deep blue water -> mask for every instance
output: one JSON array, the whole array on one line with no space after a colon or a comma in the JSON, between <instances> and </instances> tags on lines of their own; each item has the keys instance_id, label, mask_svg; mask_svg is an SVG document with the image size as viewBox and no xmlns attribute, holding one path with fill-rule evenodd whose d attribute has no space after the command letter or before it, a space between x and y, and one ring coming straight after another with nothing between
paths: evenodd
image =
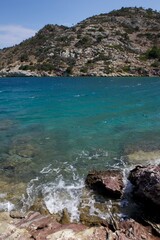
<instances>
[{"instance_id":1,"label":"deep blue water","mask_svg":"<svg viewBox=\"0 0 160 240\"><path fill-rule=\"evenodd\" d=\"M62 189L74 189L74 192L67 193L70 199L77 199L78 194L75 189L78 189L89 170L94 169L104 169L109 166L118 165L123 167L122 158L126 153L126 149L132 148L155 149L160 147L160 78L95 78L0 78L0 162L1 166L0 171L1 180L9 181L17 183L22 182L29 183L27 192L30 200L34 194L40 190L50 211L54 212L53 206L55 202L60 201L60 196ZM61 201L59 207L67 206ZM72 187L66 188L72 183ZM30 182L31 178L36 180ZM77 204L72 202L72 205Z\"/></svg>"}]
</instances>

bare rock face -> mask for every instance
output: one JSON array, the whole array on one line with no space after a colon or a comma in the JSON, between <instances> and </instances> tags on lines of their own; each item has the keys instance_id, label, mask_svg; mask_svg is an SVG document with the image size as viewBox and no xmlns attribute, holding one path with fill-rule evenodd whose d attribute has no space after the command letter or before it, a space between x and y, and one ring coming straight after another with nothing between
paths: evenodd
<instances>
[{"instance_id":1,"label":"bare rock face","mask_svg":"<svg viewBox=\"0 0 160 240\"><path fill-rule=\"evenodd\" d=\"M96 240L94 239L101 240L106 240L106 229L103 227L95 227L84 229L80 231L77 231L77 229L72 229L71 226L67 228L59 231L47 237L48 240Z\"/></svg>"},{"instance_id":2,"label":"bare rock face","mask_svg":"<svg viewBox=\"0 0 160 240\"><path fill-rule=\"evenodd\" d=\"M15 240L13 239L20 240L27 240L31 239L40 240L86 240L130 240L128 239L135 240L159 240L159 237L152 234L152 226L144 226L138 223L131 219L126 221L117 221L113 218L111 223L107 226L98 226L88 227L82 224L61 224L56 221L51 215L45 216L37 212L29 212L23 219L17 218L10 218L9 213L0 213L0 240Z\"/></svg>"},{"instance_id":3,"label":"bare rock face","mask_svg":"<svg viewBox=\"0 0 160 240\"><path fill-rule=\"evenodd\" d=\"M116 231L117 238L114 239L118 239L125 240L131 239L136 240L158 240L159 238L158 236L154 236L152 233L152 230L150 226L144 226L138 223L133 220L128 220L119 223L119 230Z\"/></svg>"},{"instance_id":4,"label":"bare rock face","mask_svg":"<svg viewBox=\"0 0 160 240\"><path fill-rule=\"evenodd\" d=\"M130 173L128 178L135 187L133 193L135 198L139 199L144 202L142 203L144 204L151 203L158 207L160 207L160 165L149 165L147 166L136 166Z\"/></svg>"},{"instance_id":5,"label":"bare rock face","mask_svg":"<svg viewBox=\"0 0 160 240\"><path fill-rule=\"evenodd\" d=\"M108 170L104 171L93 171L88 174L86 180L86 184L88 187L109 198L120 198L122 195L124 185L123 182L123 175L121 171L115 170Z\"/></svg>"}]
</instances>

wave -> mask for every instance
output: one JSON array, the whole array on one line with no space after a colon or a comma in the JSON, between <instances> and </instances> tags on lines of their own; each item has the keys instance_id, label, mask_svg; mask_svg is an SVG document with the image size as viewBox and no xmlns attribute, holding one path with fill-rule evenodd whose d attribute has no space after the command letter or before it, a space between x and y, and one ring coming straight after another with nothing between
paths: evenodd
<instances>
[{"instance_id":1,"label":"wave","mask_svg":"<svg viewBox=\"0 0 160 240\"><path fill-rule=\"evenodd\" d=\"M34 203L38 195L41 195L45 205L48 210L51 214L55 214L60 213L66 208L71 217L71 221L78 221L79 217L79 207L83 189L84 187L84 179L80 178L75 168L67 163L62 163L61 168L53 168L51 164L49 166L45 167L40 171L40 175L34 179L29 182L26 192L26 196L25 194L22 199L23 204L22 211L27 211ZM44 180L52 177L54 179L48 182Z\"/></svg>"}]
</instances>

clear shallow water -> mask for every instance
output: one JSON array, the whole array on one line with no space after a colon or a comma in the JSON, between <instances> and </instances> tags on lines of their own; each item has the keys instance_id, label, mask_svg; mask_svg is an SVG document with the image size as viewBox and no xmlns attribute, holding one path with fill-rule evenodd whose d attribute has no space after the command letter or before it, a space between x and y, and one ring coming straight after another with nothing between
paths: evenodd
<instances>
[{"instance_id":1,"label":"clear shallow water","mask_svg":"<svg viewBox=\"0 0 160 240\"><path fill-rule=\"evenodd\" d=\"M60 192L56 186L60 186L60 189L72 189L68 198L73 199L73 195L78 197L82 190L78 190L78 185L82 187L84 178L90 169L105 169L108 165L111 166L117 164L123 167L121 160L127 146L144 145L157 149L160 144L160 78L0 78L0 152L1 176L5 181L18 183L19 182L29 183L28 188L28 201L32 202L36 191L40 190L46 202L51 202L52 207L51 212L55 211L53 208L53 198L55 202ZM61 205L68 205L62 202Z\"/></svg>"}]
</instances>

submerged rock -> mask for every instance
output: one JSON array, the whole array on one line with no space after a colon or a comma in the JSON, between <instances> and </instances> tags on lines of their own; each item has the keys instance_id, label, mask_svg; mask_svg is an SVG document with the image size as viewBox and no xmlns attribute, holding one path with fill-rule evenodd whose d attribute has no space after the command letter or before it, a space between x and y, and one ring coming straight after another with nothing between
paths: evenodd
<instances>
[{"instance_id":1,"label":"submerged rock","mask_svg":"<svg viewBox=\"0 0 160 240\"><path fill-rule=\"evenodd\" d=\"M6 178L2 179L0 179L1 198L1 203L9 202L16 205L19 205L23 194L25 194L27 186L28 185L22 182L16 183L9 181L8 182ZM8 205L8 210L9 210L10 208L9 203ZM3 207L2 206L2 211L3 209ZM5 209L3 210L7 210L7 209Z\"/></svg>"},{"instance_id":2,"label":"submerged rock","mask_svg":"<svg viewBox=\"0 0 160 240\"><path fill-rule=\"evenodd\" d=\"M142 150L138 150L140 151L137 151L130 153L126 156L126 159L129 163L134 164L138 164L154 161L158 159L160 159L160 150L149 151L147 152L146 150L146 152Z\"/></svg>"},{"instance_id":3,"label":"submerged rock","mask_svg":"<svg viewBox=\"0 0 160 240\"><path fill-rule=\"evenodd\" d=\"M156 166L150 165L146 166L137 166L132 170L131 170L128 178L135 187L133 193L135 198L139 200L140 199L143 203L148 205L150 203L158 207L160 207L160 165L154 165Z\"/></svg>"},{"instance_id":4,"label":"submerged rock","mask_svg":"<svg viewBox=\"0 0 160 240\"><path fill-rule=\"evenodd\" d=\"M124 184L123 181L123 174L121 171L117 170L108 170L104 171L91 171L87 176L86 181L85 181L87 186L92 189L105 196L109 198L119 198L122 196Z\"/></svg>"},{"instance_id":5,"label":"submerged rock","mask_svg":"<svg viewBox=\"0 0 160 240\"><path fill-rule=\"evenodd\" d=\"M4 131L8 130L13 127L15 123L11 120L9 119L3 119L5 120L0 120L0 131Z\"/></svg>"}]
</instances>

